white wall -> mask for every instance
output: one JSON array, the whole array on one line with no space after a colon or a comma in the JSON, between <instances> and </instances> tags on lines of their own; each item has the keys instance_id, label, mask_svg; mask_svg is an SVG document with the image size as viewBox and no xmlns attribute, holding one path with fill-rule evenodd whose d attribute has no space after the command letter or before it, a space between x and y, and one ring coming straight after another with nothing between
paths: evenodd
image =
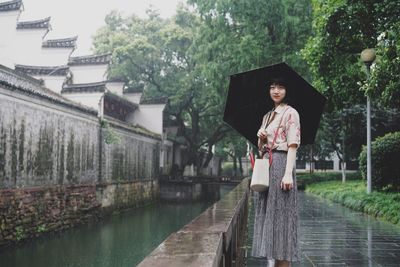
<instances>
[{"instance_id":1,"label":"white wall","mask_svg":"<svg viewBox=\"0 0 400 267\"><path fill-rule=\"evenodd\" d=\"M45 47L40 50L40 60L34 64L38 65L45 66L52 66L67 65L68 63L68 59L74 50L74 48L49 48Z\"/></svg>"},{"instance_id":2,"label":"white wall","mask_svg":"<svg viewBox=\"0 0 400 267\"><path fill-rule=\"evenodd\" d=\"M15 63L16 64L42 66L50 66L67 65L69 57L75 48L42 48L42 43L44 38L48 32L48 29L16 29L18 20L20 13L19 11L14 11L12 12L0 12L0 31L1 35L0 42L0 64L6 65L7 67L14 68Z\"/></svg>"},{"instance_id":3,"label":"white wall","mask_svg":"<svg viewBox=\"0 0 400 267\"><path fill-rule=\"evenodd\" d=\"M16 34L16 29L17 21L21 12L19 11L4 12L0 12L0 31L1 35L0 40L0 64L4 65L10 68L14 68L15 61L13 57L12 57L16 40L15 36Z\"/></svg>"},{"instance_id":4,"label":"white wall","mask_svg":"<svg viewBox=\"0 0 400 267\"><path fill-rule=\"evenodd\" d=\"M64 82L66 78L65 76L34 76L34 78L41 79L45 80L44 81L44 86L49 89L56 93L61 94L62 87Z\"/></svg>"},{"instance_id":5,"label":"white wall","mask_svg":"<svg viewBox=\"0 0 400 267\"><path fill-rule=\"evenodd\" d=\"M103 93L99 92L95 92L97 93L86 93L70 94L72 93L63 94L63 96L73 101L80 103L84 105L96 109L94 110L98 110L99 108L99 102L101 98L103 95Z\"/></svg>"},{"instance_id":6,"label":"white wall","mask_svg":"<svg viewBox=\"0 0 400 267\"><path fill-rule=\"evenodd\" d=\"M14 53L9 55L13 60L15 64L29 65L46 66L41 57L42 41L47 32L47 29L17 29L15 37L14 36L15 42L13 49ZM65 65L66 58L65 57L63 65ZM16 27L16 25L13 26Z\"/></svg>"},{"instance_id":7,"label":"white wall","mask_svg":"<svg viewBox=\"0 0 400 267\"><path fill-rule=\"evenodd\" d=\"M141 100L142 93L125 93L124 96L125 98L134 103L139 104L140 104L140 100Z\"/></svg>"},{"instance_id":8,"label":"white wall","mask_svg":"<svg viewBox=\"0 0 400 267\"><path fill-rule=\"evenodd\" d=\"M107 82L106 84L106 88L111 92L120 96L123 96L123 88L125 83L121 82Z\"/></svg>"},{"instance_id":9,"label":"white wall","mask_svg":"<svg viewBox=\"0 0 400 267\"><path fill-rule=\"evenodd\" d=\"M88 83L104 81L107 80L107 74L108 64L103 64L101 65L84 65L70 66L70 71L72 72L73 78L73 83L76 84Z\"/></svg>"},{"instance_id":10,"label":"white wall","mask_svg":"<svg viewBox=\"0 0 400 267\"><path fill-rule=\"evenodd\" d=\"M142 126L147 129L155 133L162 135L163 131L163 111L165 107L165 104L156 104L152 105L140 105L138 109L131 115L127 117L128 122Z\"/></svg>"}]
</instances>

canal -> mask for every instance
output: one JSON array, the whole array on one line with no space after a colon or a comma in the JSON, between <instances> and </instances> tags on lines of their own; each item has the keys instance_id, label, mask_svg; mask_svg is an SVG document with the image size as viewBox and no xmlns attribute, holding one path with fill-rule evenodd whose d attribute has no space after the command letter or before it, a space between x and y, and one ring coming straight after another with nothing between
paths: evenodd
<instances>
[{"instance_id":1,"label":"canal","mask_svg":"<svg viewBox=\"0 0 400 267\"><path fill-rule=\"evenodd\" d=\"M161 202L144 207L123 212L94 223L84 225L54 234L49 234L43 237L12 247L0 249L0 267L6 267L107 267L105 266L131 267L135 266L171 233L177 231L211 205L215 201L204 201L200 203L165 203ZM220 197L233 189L234 185L220 185Z\"/></svg>"}]
</instances>

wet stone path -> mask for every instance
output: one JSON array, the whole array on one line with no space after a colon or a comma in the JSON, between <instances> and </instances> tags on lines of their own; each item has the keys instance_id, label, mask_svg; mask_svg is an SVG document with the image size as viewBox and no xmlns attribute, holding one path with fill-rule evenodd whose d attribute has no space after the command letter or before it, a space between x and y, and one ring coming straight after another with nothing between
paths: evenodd
<instances>
[{"instance_id":1,"label":"wet stone path","mask_svg":"<svg viewBox=\"0 0 400 267\"><path fill-rule=\"evenodd\" d=\"M379 221L372 217L331 202L303 192L299 192L300 214L300 241L301 261L291 265L294 267L323 266L356 266L379 267L400 266L400 227L381 221ZM273 266L273 262L264 261L250 257L252 237L254 212L251 208L249 215L248 251L247 266L251 267L268 266Z\"/></svg>"}]
</instances>

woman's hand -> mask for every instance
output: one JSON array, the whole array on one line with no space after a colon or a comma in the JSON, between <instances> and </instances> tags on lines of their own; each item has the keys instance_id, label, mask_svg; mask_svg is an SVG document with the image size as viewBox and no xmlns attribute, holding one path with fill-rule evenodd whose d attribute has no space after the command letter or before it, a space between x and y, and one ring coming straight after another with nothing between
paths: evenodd
<instances>
[{"instance_id":1,"label":"woman's hand","mask_svg":"<svg viewBox=\"0 0 400 267\"><path fill-rule=\"evenodd\" d=\"M281 189L284 190L290 190L292 189L294 185L293 184L293 179L292 175L288 174L285 174L285 175L282 180L281 183Z\"/></svg>"},{"instance_id":2,"label":"woman's hand","mask_svg":"<svg viewBox=\"0 0 400 267\"><path fill-rule=\"evenodd\" d=\"M257 133L258 138L259 138L263 141L267 138L267 134L266 130L261 128Z\"/></svg>"}]
</instances>

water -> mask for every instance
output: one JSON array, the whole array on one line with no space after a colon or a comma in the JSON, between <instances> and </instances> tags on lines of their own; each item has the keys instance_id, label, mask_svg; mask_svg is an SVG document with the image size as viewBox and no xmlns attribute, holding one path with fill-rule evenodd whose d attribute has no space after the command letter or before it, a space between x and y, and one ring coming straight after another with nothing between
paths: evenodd
<instances>
[{"instance_id":1,"label":"water","mask_svg":"<svg viewBox=\"0 0 400 267\"><path fill-rule=\"evenodd\" d=\"M0 267L104 267L130 267L135 266L164 240L170 234L178 230L211 205L212 201L202 203L171 204L165 203L159 203L121 213L110 217L99 222L81 226L59 233L50 235L13 247L3 249L0 253ZM234 187L221 185L220 190L221 197Z\"/></svg>"}]
</instances>

